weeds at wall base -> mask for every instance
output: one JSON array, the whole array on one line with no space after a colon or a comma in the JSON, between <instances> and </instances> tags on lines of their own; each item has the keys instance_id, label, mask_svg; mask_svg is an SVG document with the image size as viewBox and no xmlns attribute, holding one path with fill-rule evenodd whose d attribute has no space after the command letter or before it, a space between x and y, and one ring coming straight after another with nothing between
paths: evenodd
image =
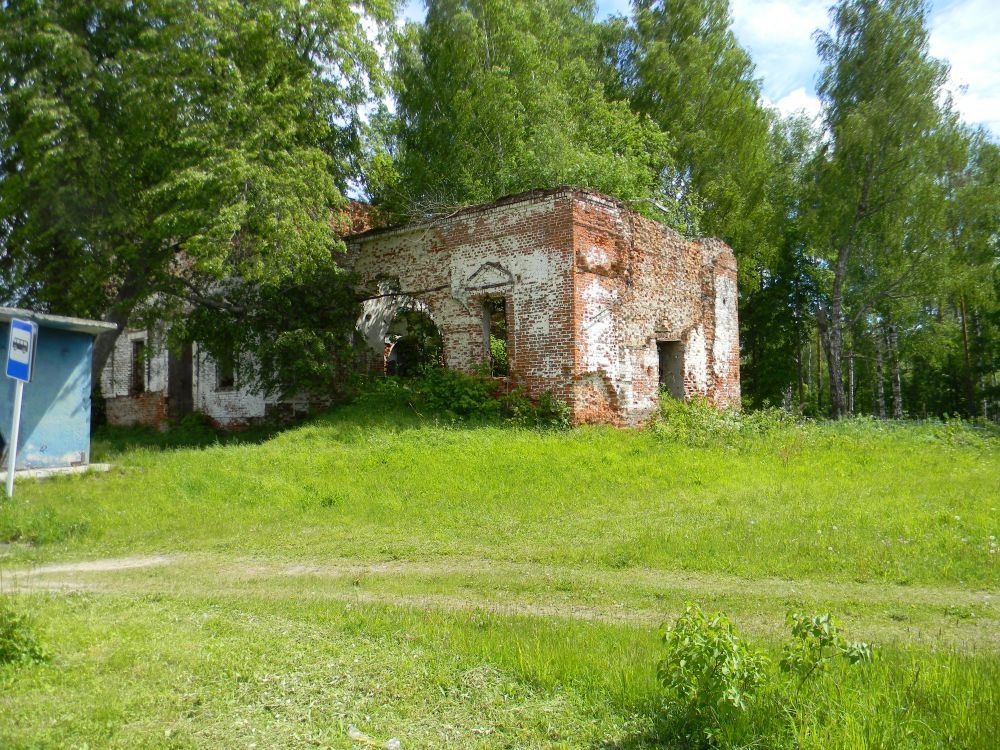
<instances>
[{"instance_id":1,"label":"weeds at wall base","mask_svg":"<svg viewBox=\"0 0 1000 750\"><path fill-rule=\"evenodd\" d=\"M499 381L481 374L468 374L445 368L435 367L424 370L418 377L410 378L389 377L373 379L362 386L360 398L367 402L377 399L406 403L418 416L442 418L448 420L497 421L520 427L570 427L570 410L567 404L548 392L542 394L536 402L531 401L519 387L504 393Z\"/></svg>"},{"instance_id":2,"label":"weeds at wall base","mask_svg":"<svg viewBox=\"0 0 1000 750\"><path fill-rule=\"evenodd\" d=\"M943 446L994 450L1000 447L1000 426L981 420L965 420L958 417L921 420L883 420L864 415L836 420L818 420L797 416L775 406L752 410L719 409L706 399L698 397L683 401L675 400L669 393L661 392L659 409L647 426L654 434L666 441L693 447L710 447L739 449L771 442L778 451L794 452L797 443L805 441L857 441L895 435L907 440L916 440Z\"/></svg>"}]
</instances>

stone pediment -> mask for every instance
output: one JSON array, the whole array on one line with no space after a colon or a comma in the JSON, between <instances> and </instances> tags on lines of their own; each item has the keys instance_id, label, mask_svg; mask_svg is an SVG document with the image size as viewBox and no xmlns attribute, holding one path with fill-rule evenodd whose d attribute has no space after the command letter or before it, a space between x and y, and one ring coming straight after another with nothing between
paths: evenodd
<instances>
[{"instance_id":1,"label":"stone pediment","mask_svg":"<svg viewBox=\"0 0 1000 750\"><path fill-rule=\"evenodd\" d=\"M508 270L498 263L494 262L486 262L465 280L464 289L469 292L483 291L513 285L513 276Z\"/></svg>"}]
</instances>

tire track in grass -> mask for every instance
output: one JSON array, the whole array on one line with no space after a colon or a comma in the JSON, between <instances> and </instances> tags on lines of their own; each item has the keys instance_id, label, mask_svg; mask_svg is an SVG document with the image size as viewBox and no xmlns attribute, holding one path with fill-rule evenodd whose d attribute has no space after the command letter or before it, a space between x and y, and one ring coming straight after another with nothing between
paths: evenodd
<instances>
[{"instance_id":1,"label":"tire track in grass","mask_svg":"<svg viewBox=\"0 0 1000 750\"><path fill-rule=\"evenodd\" d=\"M728 609L749 632L771 633L784 629L783 615L788 608L831 609L856 632L885 640L926 645L980 646L1000 651L1000 618L997 613L998 591L777 579L749 580L733 576L647 569L608 570L464 558L424 561L372 561L350 560L295 562L243 558L199 553L154 555L65 562L7 571L0 579L0 592L86 592L127 595L159 593L181 596L265 597L274 599L319 598L351 603L471 612L486 611L499 615L586 620L655 628L679 610L687 600L709 600L711 608ZM922 621L908 622L905 613L918 607Z\"/></svg>"}]
</instances>

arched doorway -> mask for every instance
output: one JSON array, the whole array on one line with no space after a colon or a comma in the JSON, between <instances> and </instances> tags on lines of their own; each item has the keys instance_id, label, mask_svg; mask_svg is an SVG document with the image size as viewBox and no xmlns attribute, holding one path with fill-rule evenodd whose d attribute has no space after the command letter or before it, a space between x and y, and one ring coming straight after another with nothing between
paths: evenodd
<instances>
[{"instance_id":1,"label":"arched doorway","mask_svg":"<svg viewBox=\"0 0 1000 750\"><path fill-rule=\"evenodd\" d=\"M401 310L390 324L386 336L387 349L385 363L385 373L405 378L417 376L429 367L441 366L443 362L443 345L440 331L427 313L419 309Z\"/></svg>"}]
</instances>

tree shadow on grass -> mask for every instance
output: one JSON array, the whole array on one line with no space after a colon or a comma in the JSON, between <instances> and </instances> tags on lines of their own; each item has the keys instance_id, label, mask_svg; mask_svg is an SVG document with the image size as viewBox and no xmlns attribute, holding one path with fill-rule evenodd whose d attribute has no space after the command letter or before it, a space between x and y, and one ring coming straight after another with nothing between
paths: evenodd
<instances>
[{"instance_id":1,"label":"tree shadow on grass","mask_svg":"<svg viewBox=\"0 0 1000 750\"><path fill-rule=\"evenodd\" d=\"M331 429L330 439L352 441L372 430L390 433L406 433L430 427L461 432L488 428L537 429L542 431L559 430L559 427L543 426L529 427L505 420L497 414L462 416L446 412L437 412L418 405L419 400L413 392L397 385L359 393L349 402L334 407L311 418L307 423L317 427ZM385 379L391 384L397 379Z\"/></svg>"},{"instance_id":2,"label":"tree shadow on grass","mask_svg":"<svg viewBox=\"0 0 1000 750\"><path fill-rule=\"evenodd\" d=\"M639 716L651 716L652 724L623 738L598 742L591 746L591 750L690 750L693 744L684 738L684 727L678 716L665 709L661 701L657 700L643 701L630 710Z\"/></svg>"},{"instance_id":3,"label":"tree shadow on grass","mask_svg":"<svg viewBox=\"0 0 1000 750\"><path fill-rule=\"evenodd\" d=\"M683 750L686 746L667 737L661 736L658 732L650 731L650 732L630 736L618 741L605 742L595 746L593 750Z\"/></svg>"},{"instance_id":4,"label":"tree shadow on grass","mask_svg":"<svg viewBox=\"0 0 1000 750\"><path fill-rule=\"evenodd\" d=\"M265 442L281 432L296 427L299 423L280 424L276 423L254 425L246 429L229 431L215 428L207 424L195 426L182 424L169 426L165 431L145 426L124 427L103 425L94 429L92 435L91 461L96 462L110 461L121 454L136 450L164 451L208 447L216 445L257 444Z\"/></svg>"},{"instance_id":5,"label":"tree shadow on grass","mask_svg":"<svg viewBox=\"0 0 1000 750\"><path fill-rule=\"evenodd\" d=\"M687 750L692 746L677 736L678 735L665 725L655 727L645 732L634 734L619 740L604 742L593 746L593 750Z\"/></svg>"},{"instance_id":6,"label":"tree shadow on grass","mask_svg":"<svg viewBox=\"0 0 1000 750\"><path fill-rule=\"evenodd\" d=\"M351 441L373 430L401 433L432 426L440 426L458 430L470 430L488 426L502 426L502 422L496 419L459 419L420 412L404 392L359 393L353 399L307 416L255 424L243 429L224 430L213 427L205 417L196 413L169 425L163 430L143 426L127 427L103 425L94 429L92 435L92 462L111 461L124 453L136 450L168 451L210 447L220 445L255 445L264 443L283 433L310 426L330 430L330 439Z\"/></svg>"}]
</instances>

